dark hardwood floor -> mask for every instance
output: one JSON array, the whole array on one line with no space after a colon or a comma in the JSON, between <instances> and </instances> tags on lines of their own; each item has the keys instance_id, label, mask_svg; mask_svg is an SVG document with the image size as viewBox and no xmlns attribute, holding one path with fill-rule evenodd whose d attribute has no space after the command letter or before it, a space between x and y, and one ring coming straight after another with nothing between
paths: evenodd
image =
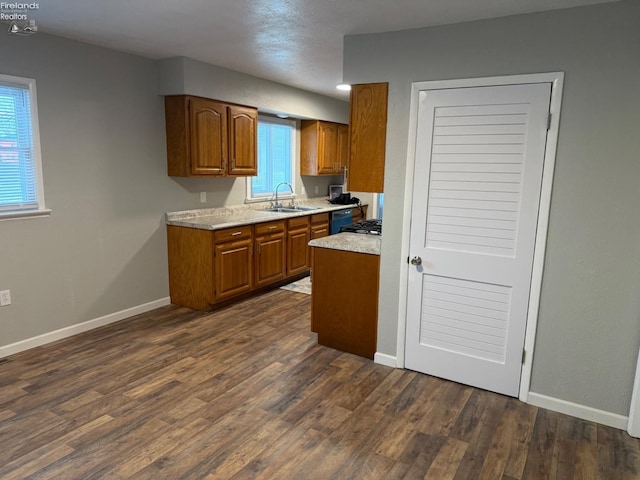
<instances>
[{"instance_id":1,"label":"dark hardwood floor","mask_svg":"<svg viewBox=\"0 0 640 480\"><path fill-rule=\"evenodd\" d=\"M622 431L523 404L517 400L412 372L384 367L362 358L318 345L309 329L309 296L279 289L211 314L170 306L17 355L0 362L0 479L46 478L51 479L404 479L640 479L640 442Z\"/></svg>"}]
</instances>

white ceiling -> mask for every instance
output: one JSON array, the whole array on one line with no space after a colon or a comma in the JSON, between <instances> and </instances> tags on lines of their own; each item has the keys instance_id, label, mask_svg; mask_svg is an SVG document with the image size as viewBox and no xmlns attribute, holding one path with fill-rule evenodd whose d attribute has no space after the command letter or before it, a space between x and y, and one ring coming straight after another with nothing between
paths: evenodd
<instances>
[{"instance_id":1,"label":"white ceiling","mask_svg":"<svg viewBox=\"0 0 640 480\"><path fill-rule=\"evenodd\" d=\"M157 59L178 56L183 56L308 90L340 98L347 98L334 88L342 79L342 48L344 35L383 32L446 24L606 2L615 0L394 0L256 0L55 0L55 2L40 2L39 10L30 12L28 17L36 20L39 31Z\"/></svg>"}]
</instances>

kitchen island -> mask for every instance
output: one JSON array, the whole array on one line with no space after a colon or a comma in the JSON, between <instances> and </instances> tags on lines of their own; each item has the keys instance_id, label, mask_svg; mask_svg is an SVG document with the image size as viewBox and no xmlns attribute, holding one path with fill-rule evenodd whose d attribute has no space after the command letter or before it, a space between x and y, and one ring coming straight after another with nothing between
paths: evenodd
<instances>
[{"instance_id":1,"label":"kitchen island","mask_svg":"<svg viewBox=\"0 0 640 480\"><path fill-rule=\"evenodd\" d=\"M318 343L330 347L372 359L376 351L377 335L378 293L381 236L351 233L341 233L333 236L312 240L309 244L313 254L311 313L311 329L318 334Z\"/></svg>"}]
</instances>

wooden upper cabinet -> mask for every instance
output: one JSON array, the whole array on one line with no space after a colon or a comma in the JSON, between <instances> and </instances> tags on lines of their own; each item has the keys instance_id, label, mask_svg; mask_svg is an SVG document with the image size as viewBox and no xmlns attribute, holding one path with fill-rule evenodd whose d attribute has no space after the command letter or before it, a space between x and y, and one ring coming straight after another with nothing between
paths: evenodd
<instances>
[{"instance_id":1,"label":"wooden upper cabinet","mask_svg":"<svg viewBox=\"0 0 640 480\"><path fill-rule=\"evenodd\" d=\"M191 139L190 143L191 151L191 157L190 174L195 175L224 175L226 171L228 149L227 144L227 123L226 106L222 103L200 98L191 98L189 102L190 125Z\"/></svg>"},{"instance_id":2,"label":"wooden upper cabinet","mask_svg":"<svg viewBox=\"0 0 640 480\"><path fill-rule=\"evenodd\" d=\"M204 98L185 95L165 96L165 111L168 171L169 176L249 176L257 174L257 108L244 107Z\"/></svg>"},{"instance_id":3,"label":"wooden upper cabinet","mask_svg":"<svg viewBox=\"0 0 640 480\"><path fill-rule=\"evenodd\" d=\"M323 175L332 175L341 174L343 170L342 161L339 156L342 151L339 144L341 137L339 133L340 127L346 127L348 136L348 126L331 122L320 121L316 120L303 120L301 123L301 175L310 175L314 176Z\"/></svg>"},{"instance_id":4,"label":"wooden upper cabinet","mask_svg":"<svg viewBox=\"0 0 640 480\"><path fill-rule=\"evenodd\" d=\"M366 84L352 85L350 105L350 143L347 184L349 191L364 192L383 192L387 118L388 83Z\"/></svg>"},{"instance_id":5,"label":"wooden upper cabinet","mask_svg":"<svg viewBox=\"0 0 640 480\"><path fill-rule=\"evenodd\" d=\"M319 136L318 147L318 172L321 174L333 174L335 171L335 165L337 161L337 124L326 122L318 122L318 132Z\"/></svg>"},{"instance_id":6,"label":"wooden upper cabinet","mask_svg":"<svg viewBox=\"0 0 640 480\"><path fill-rule=\"evenodd\" d=\"M349 154L349 125L338 124L337 129L337 160L336 169L338 173L343 173L345 168L348 164Z\"/></svg>"},{"instance_id":7,"label":"wooden upper cabinet","mask_svg":"<svg viewBox=\"0 0 640 480\"><path fill-rule=\"evenodd\" d=\"M229 144L230 164L228 170L228 175L249 176L253 176L257 175L257 129L258 119L257 110L252 108L233 106L228 107L229 121Z\"/></svg>"}]
</instances>

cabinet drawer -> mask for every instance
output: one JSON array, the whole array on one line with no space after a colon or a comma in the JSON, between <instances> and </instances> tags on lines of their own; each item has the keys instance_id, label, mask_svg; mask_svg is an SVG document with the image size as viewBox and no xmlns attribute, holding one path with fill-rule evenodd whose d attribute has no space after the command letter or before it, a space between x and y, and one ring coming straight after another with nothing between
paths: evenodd
<instances>
[{"instance_id":1,"label":"cabinet drawer","mask_svg":"<svg viewBox=\"0 0 640 480\"><path fill-rule=\"evenodd\" d=\"M327 213L321 213L317 214L311 215L311 224L328 223L329 221L329 214Z\"/></svg>"},{"instance_id":2,"label":"cabinet drawer","mask_svg":"<svg viewBox=\"0 0 640 480\"><path fill-rule=\"evenodd\" d=\"M309 217L307 216L301 216L303 217L298 217L292 218L288 220L288 230L306 228L309 226Z\"/></svg>"},{"instance_id":3,"label":"cabinet drawer","mask_svg":"<svg viewBox=\"0 0 640 480\"><path fill-rule=\"evenodd\" d=\"M285 224L283 219L282 221L276 221L264 223L257 224L255 227L255 236L267 235L275 233L284 231Z\"/></svg>"},{"instance_id":4,"label":"cabinet drawer","mask_svg":"<svg viewBox=\"0 0 640 480\"><path fill-rule=\"evenodd\" d=\"M240 226L242 227L232 228L216 231L214 233L214 243L221 243L243 239L251 237L251 226Z\"/></svg>"},{"instance_id":5,"label":"cabinet drawer","mask_svg":"<svg viewBox=\"0 0 640 480\"><path fill-rule=\"evenodd\" d=\"M328 223L325 223L321 224L312 225L310 235L311 233L311 239L321 238L329 235L329 225Z\"/></svg>"}]
</instances>

